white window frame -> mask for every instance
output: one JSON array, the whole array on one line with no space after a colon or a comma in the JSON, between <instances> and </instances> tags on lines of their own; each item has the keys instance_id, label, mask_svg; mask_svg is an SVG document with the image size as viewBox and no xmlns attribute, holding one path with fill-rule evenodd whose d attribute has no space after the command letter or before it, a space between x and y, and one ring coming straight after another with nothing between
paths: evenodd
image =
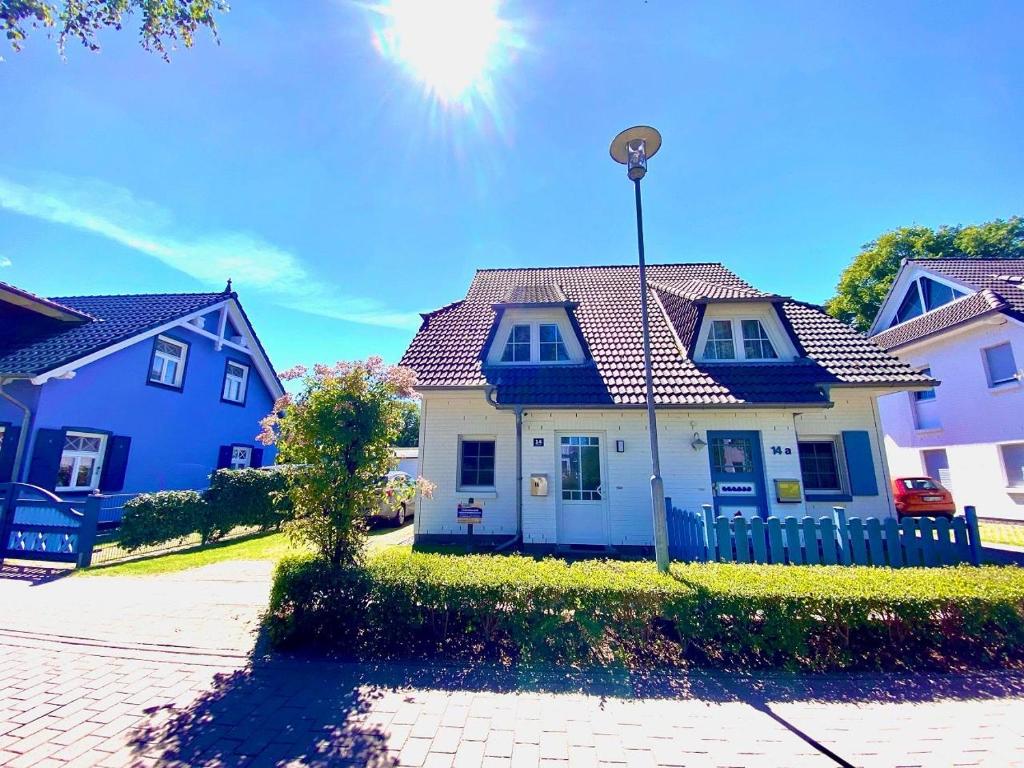
<instances>
[{"instance_id":1,"label":"white window frame","mask_svg":"<svg viewBox=\"0 0 1024 768\"><path fill-rule=\"evenodd\" d=\"M584 360L583 350L576 333L564 311L560 310L557 314L550 311L542 314L531 311L519 311L507 310L492 343L488 357L488 365L513 366L536 365L553 366L578 364ZM568 358L565 360L540 360L540 326L556 325ZM504 352L516 326L530 326L530 355L528 360L513 361L503 360Z\"/></svg>"},{"instance_id":2,"label":"white window frame","mask_svg":"<svg viewBox=\"0 0 1024 768\"><path fill-rule=\"evenodd\" d=\"M981 354L987 387L991 390L998 390L1009 387L1016 387L1021 385L1021 372L1020 367L1017 362L1015 351L1010 341L1006 340L998 343L989 345L981 349ZM988 354L990 351L1004 346L1009 347L1011 356L1016 370L1015 374L1010 379L1002 380L998 382L994 381L992 375L990 367Z\"/></svg>"},{"instance_id":3,"label":"white window frame","mask_svg":"<svg viewBox=\"0 0 1024 768\"><path fill-rule=\"evenodd\" d=\"M797 435L797 457L800 468L803 489L806 496L821 496L850 495L849 482L846 475L845 456L841 438L837 435ZM803 443L832 443L836 466L836 471L839 487L834 489L813 489L808 487L803 475L803 467L800 461L799 446Z\"/></svg>"},{"instance_id":4,"label":"white window frame","mask_svg":"<svg viewBox=\"0 0 1024 768\"><path fill-rule=\"evenodd\" d=\"M507 331L505 343L502 347L501 358L501 362L505 364L522 364L532 362L534 357L534 346L536 341L535 324L522 322L518 322L511 325ZM529 336L527 343L527 358L524 360L513 359L509 360L504 359L506 353L510 347L520 347L525 346L523 342L514 340L515 333L518 328L526 328Z\"/></svg>"},{"instance_id":5,"label":"white window frame","mask_svg":"<svg viewBox=\"0 0 1024 768\"><path fill-rule=\"evenodd\" d=\"M1012 484L1006 461L1006 457L1004 453L1004 448L1008 446L1019 446L1024 450L1024 442L1012 441L1009 442L997 444L997 449L999 461L1003 471L1004 479L1007 488L1016 492L1024 492L1024 483L1020 484Z\"/></svg>"},{"instance_id":6,"label":"white window frame","mask_svg":"<svg viewBox=\"0 0 1024 768\"><path fill-rule=\"evenodd\" d=\"M228 468L234 470L243 469L251 467L253 447L248 445L234 444L231 447L231 459ZM244 463L241 463L242 456L244 456Z\"/></svg>"},{"instance_id":7,"label":"white window frame","mask_svg":"<svg viewBox=\"0 0 1024 768\"><path fill-rule=\"evenodd\" d=\"M778 360L780 356L775 344L764 323L758 318L742 318L734 322L739 325L741 343L743 350L743 360L769 361ZM748 357L746 350L747 337L743 330L743 322L755 322L760 329L764 334L763 338L759 337L755 340L760 344L766 341L771 347L775 357Z\"/></svg>"},{"instance_id":8,"label":"white window frame","mask_svg":"<svg viewBox=\"0 0 1024 768\"><path fill-rule=\"evenodd\" d=\"M223 401L240 405L245 403L246 399L248 382L250 370L250 366L229 358L225 364L224 380L222 384L222 389L221 398ZM239 384L238 388L239 394L238 399L229 397L228 392L228 385L229 381L237 381ZM241 377L230 375L229 370L232 365L242 369L243 372Z\"/></svg>"},{"instance_id":9,"label":"white window frame","mask_svg":"<svg viewBox=\"0 0 1024 768\"><path fill-rule=\"evenodd\" d=\"M571 361L571 356L560 326L557 322L537 322L537 361L544 364L553 363L562 363ZM541 350L543 345L554 346L557 354L557 350L561 348L565 355L565 359L544 360L541 355ZM555 328L557 335L557 341L553 342L546 342L542 341L541 330L546 327L551 327Z\"/></svg>"},{"instance_id":10,"label":"white window frame","mask_svg":"<svg viewBox=\"0 0 1024 768\"><path fill-rule=\"evenodd\" d=\"M698 361L710 363L743 363L747 362L772 364L791 361L790 345L781 343L774 325L766 316L758 314L746 314L734 316L705 316L698 340ZM747 357L742 329L743 321L758 321L776 354L775 358ZM731 322L734 358L710 358L705 355L714 322Z\"/></svg>"},{"instance_id":11,"label":"white window frame","mask_svg":"<svg viewBox=\"0 0 1024 768\"><path fill-rule=\"evenodd\" d=\"M89 483L85 485L79 485L57 486L54 490L68 492L79 492L95 490L99 485L106 451L107 435L102 433L97 433L78 430L70 430L65 433L65 440L69 437L76 437L99 438L99 448L97 452L62 449L60 463L64 462L65 456L69 456L72 460L71 480L73 484L78 475L82 458L94 458L92 476Z\"/></svg>"},{"instance_id":12,"label":"white window frame","mask_svg":"<svg viewBox=\"0 0 1024 768\"><path fill-rule=\"evenodd\" d=\"M189 344L165 335L159 335L155 338L148 376L148 381L153 384L178 389L182 389L185 368L189 350ZM157 348L159 341L178 347L181 351L180 357L174 358ZM166 381L164 377L167 372L167 361L173 361L178 363L173 381ZM161 361L158 376L154 378L154 370L157 360Z\"/></svg>"},{"instance_id":13,"label":"white window frame","mask_svg":"<svg viewBox=\"0 0 1024 768\"><path fill-rule=\"evenodd\" d=\"M456 471L456 487L459 492L492 492L496 490L498 474L498 457L497 440L495 435L487 435L467 434L458 436ZM482 443L489 442L494 445L494 464L493 481L491 485L464 485L462 481L463 447L464 442Z\"/></svg>"}]
</instances>

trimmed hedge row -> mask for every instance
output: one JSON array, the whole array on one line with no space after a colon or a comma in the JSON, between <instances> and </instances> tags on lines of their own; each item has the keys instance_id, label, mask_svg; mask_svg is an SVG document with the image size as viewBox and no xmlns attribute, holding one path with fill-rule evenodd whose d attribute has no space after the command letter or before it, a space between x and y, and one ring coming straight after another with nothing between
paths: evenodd
<instances>
[{"instance_id":1,"label":"trimmed hedge row","mask_svg":"<svg viewBox=\"0 0 1024 768\"><path fill-rule=\"evenodd\" d=\"M209 488L201 493L194 491L166 491L140 495L126 502L124 515L119 530L119 544L129 550L176 540L198 533L204 543L217 539L237 527L243 526L269 530L278 526L289 517L291 508L286 492L285 469L219 469L211 475Z\"/></svg>"},{"instance_id":2,"label":"trimmed hedge row","mask_svg":"<svg viewBox=\"0 0 1024 768\"><path fill-rule=\"evenodd\" d=\"M386 550L359 566L335 568L309 555L284 559L276 569L267 624L271 639L280 647L312 647L362 659L409 656L512 663L539 660L559 663L639 666L696 664L719 667L779 667L813 670L1007 665L1024 661L1024 568L1002 567L893 570L867 567L706 564L673 565L669 576L659 575L650 563L589 560L571 563L551 558L537 560L522 556L455 556Z\"/></svg>"}]
</instances>

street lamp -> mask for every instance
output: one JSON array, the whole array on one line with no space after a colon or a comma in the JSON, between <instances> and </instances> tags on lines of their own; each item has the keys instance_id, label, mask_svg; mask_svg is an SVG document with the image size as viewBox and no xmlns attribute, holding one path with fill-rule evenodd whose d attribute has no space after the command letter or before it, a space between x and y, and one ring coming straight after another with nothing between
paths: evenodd
<instances>
[{"instance_id":1,"label":"street lamp","mask_svg":"<svg viewBox=\"0 0 1024 768\"><path fill-rule=\"evenodd\" d=\"M619 133L611 143L610 150L611 157L617 162L627 166L627 176L634 183L638 246L642 328L646 386L645 396L649 426L652 462L651 493L656 563L659 571L664 573L668 572L668 540L663 480L661 476L653 385L648 305L640 181L646 175L648 158L652 157L660 148L662 141L660 133L654 128L647 126L636 126Z\"/></svg>"}]
</instances>

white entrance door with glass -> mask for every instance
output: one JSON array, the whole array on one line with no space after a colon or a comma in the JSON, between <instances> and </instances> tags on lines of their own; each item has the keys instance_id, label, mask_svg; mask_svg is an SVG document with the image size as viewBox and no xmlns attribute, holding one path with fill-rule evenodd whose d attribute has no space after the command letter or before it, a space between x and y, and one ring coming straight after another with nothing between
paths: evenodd
<instances>
[{"instance_id":1,"label":"white entrance door with glass","mask_svg":"<svg viewBox=\"0 0 1024 768\"><path fill-rule=\"evenodd\" d=\"M558 454L560 465L560 479L558 509L558 543L565 545L604 545L608 543L606 516L607 502L603 479L606 472L602 447L603 437L596 434L560 434L558 438Z\"/></svg>"}]
</instances>

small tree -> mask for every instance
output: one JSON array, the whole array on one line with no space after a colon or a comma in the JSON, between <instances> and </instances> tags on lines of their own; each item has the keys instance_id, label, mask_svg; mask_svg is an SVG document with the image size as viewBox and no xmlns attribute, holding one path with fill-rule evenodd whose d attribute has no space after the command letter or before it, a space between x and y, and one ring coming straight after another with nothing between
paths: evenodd
<instances>
[{"instance_id":1,"label":"small tree","mask_svg":"<svg viewBox=\"0 0 1024 768\"><path fill-rule=\"evenodd\" d=\"M366 532L366 512L376 507L383 487L381 480L391 468L392 447L404 422L399 398L413 396L414 374L407 368L385 366L380 357L372 357L364 362L340 362L333 366L316 365L311 373L302 365L280 374L282 379L302 379L303 390L296 398L286 395L276 402L272 413L262 420L261 443L278 445L280 461L298 465L289 475L288 486L294 509L293 521L287 525L292 534L313 546L334 565L360 559Z\"/></svg>"}]
</instances>

